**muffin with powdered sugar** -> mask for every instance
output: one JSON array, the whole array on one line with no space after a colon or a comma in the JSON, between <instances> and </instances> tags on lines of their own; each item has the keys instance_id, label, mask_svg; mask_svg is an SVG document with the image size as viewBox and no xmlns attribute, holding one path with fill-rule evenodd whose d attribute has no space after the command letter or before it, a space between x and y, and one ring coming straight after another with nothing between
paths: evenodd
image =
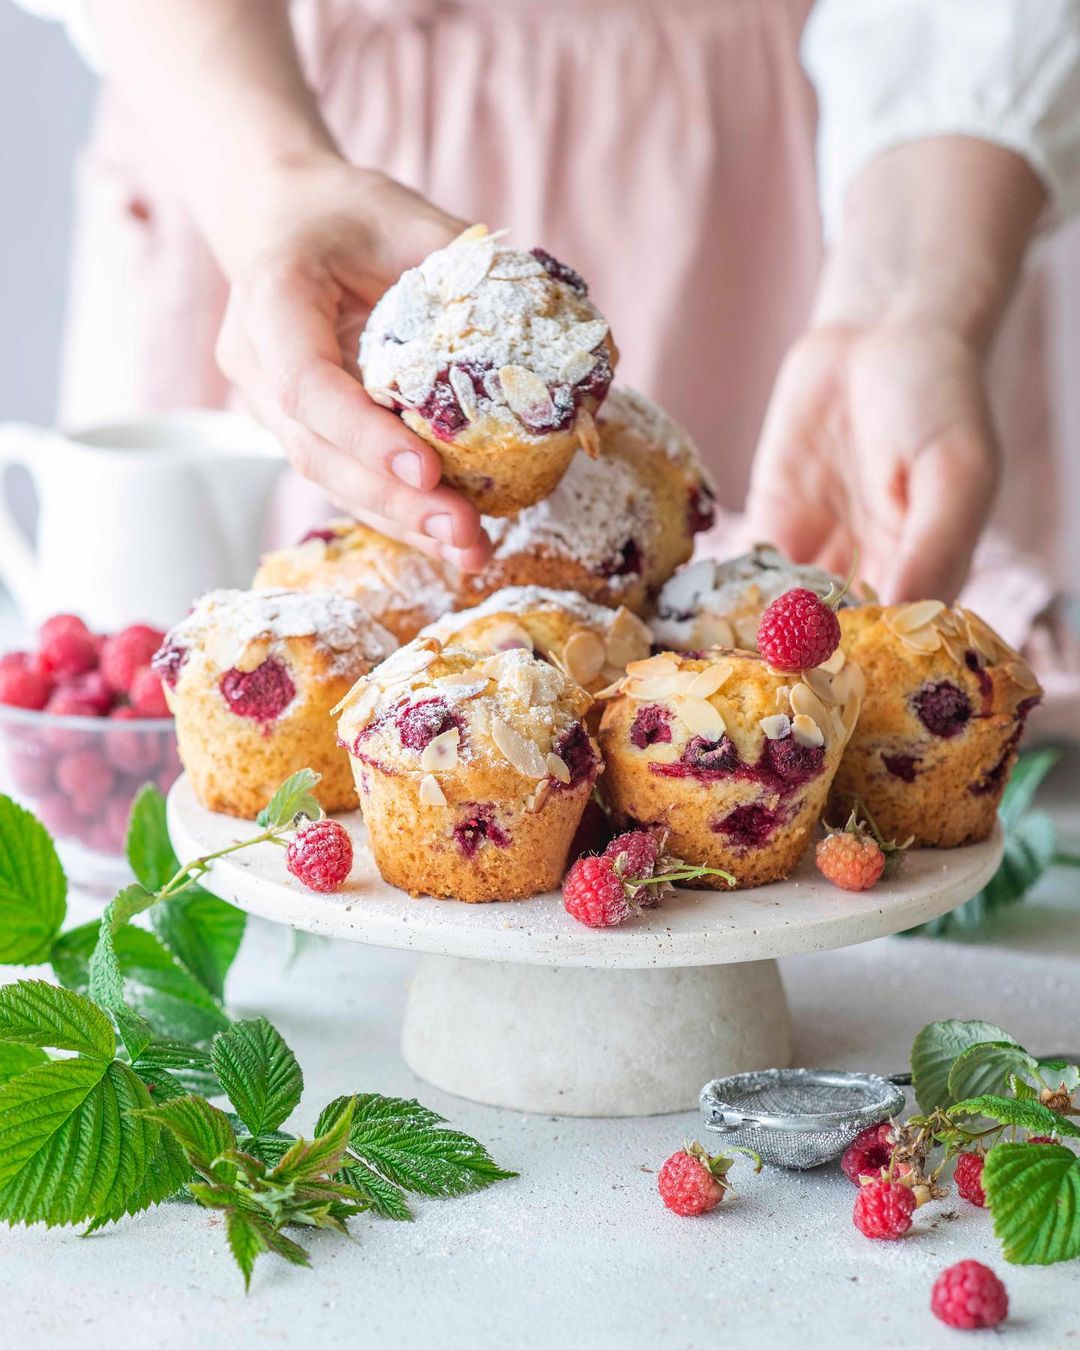
<instances>
[{"instance_id":1,"label":"muffin with powdered sugar","mask_svg":"<svg viewBox=\"0 0 1080 1350\"><path fill-rule=\"evenodd\" d=\"M401 276L376 305L361 337L359 360L364 387L375 401L398 412L406 424L439 452L446 480L491 516L507 516L547 496L560 480L579 445L596 453L595 414L606 396L618 355L607 322L589 297L582 277L541 249L517 250L478 224Z\"/></svg>"}]
</instances>

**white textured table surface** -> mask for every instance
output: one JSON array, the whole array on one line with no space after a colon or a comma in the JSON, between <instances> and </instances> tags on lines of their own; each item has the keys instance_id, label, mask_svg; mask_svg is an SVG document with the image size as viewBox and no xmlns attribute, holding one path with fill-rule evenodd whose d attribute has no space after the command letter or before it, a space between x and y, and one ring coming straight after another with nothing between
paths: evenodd
<instances>
[{"instance_id":1,"label":"white textured table surface","mask_svg":"<svg viewBox=\"0 0 1080 1350\"><path fill-rule=\"evenodd\" d=\"M112 1348L415 1346L493 1348L769 1346L906 1348L927 1350L960 1342L927 1311L931 1280L941 1268L965 1256L984 1259L1004 1275L1013 1313L1002 1334L1010 1346L1080 1346L1076 1266L1010 1268L999 1258L987 1215L961 1202L935 1204L919 1212L914 1233L894 1245L868 1242L850 1224L853 1187L837 1170L802 1175L735 1168L739 1194L703 1220L681 1220L663 1209L655 1193L655 1169L698 1125L695 1115L610 1121L574 1121L516 1115L460 1102L414 1081L397 1054L398 1026L412 956L343 943L317 945L286 972L284 931L254 921L231 981L231 1001L236 1014L264 1012L278 1025L299 1054L308 1083L301 1124L328 1098L351 1089L419 1096L487 1143L500 1163L521 1170L521 1178L459 1201L419 1201L414 1225L357 1219L354 1243L312 1236L313 1269L299 1271L263 1258L246 1300L215 1216L186 1207L165 1207L86 1241L67 1230L0 1230L0 1344L35 1349L63 1345ZM1080 1049L1080 902L1076 874L1060 871L977 943L883 939L856 948L788 958L782 962L797 1029L797 1062L894 1070L903 1067L914 1031L932 1017L979 1017L999 1022L1034 1050ZM1080 845L1079 765L1058 771L1051 796L1073 847Z\"/></svg>"}]
</instances>

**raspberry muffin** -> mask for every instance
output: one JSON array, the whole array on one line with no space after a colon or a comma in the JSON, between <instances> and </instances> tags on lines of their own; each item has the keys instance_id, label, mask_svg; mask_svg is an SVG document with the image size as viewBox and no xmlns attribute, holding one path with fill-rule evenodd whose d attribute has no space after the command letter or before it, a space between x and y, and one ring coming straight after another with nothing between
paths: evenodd
<instances>
[{"instance_id":1,"label":"raspberry muffin","mask_svg":"<svg viewBox=\"0 0 1080 1350\"><path fill-rule=\"evenodd\" d=\"M476 607L447 615L424 629L421 635L487 654L521 647L556 665L589 692L595 693L622 676L628 663L646 658L651 650L651 634L643 621L623 606L616 610L592 603L576 593L529 586L500 589Z\"/></svg>"},{"instance_id":2,"label":"raspberry muffin","mask_svg":"<svg viewBox=\"0 0 1080 1350\"><path fill-rule=\"evenodd\" d=\"M699 656L666 652L634 665L613 690L601 722L600 742L606 766L604 789L618 826L658 826L667 831L669 851L691 863L726 869L746 888L789 876L808 844L858 712L862 689L861 672L838 650L826 665L789 677L772 672L756 653L715 649Z\"/></svg>"},{"instance_id":3,"label":"raspberry muffin","mask_svg":"<svg viewBox=\"0 0 1080 1350\"><path fill-rule=\"evenodd\" d=\"M375 401L400 413L404 422L439 452L446 480L491 515L509 515L547 496L558 483L579 445L596 454L594 415L607 394L618 354L605 319L588 297L584 280L543 250L518 251L478 224L401 276L375 306L361 339L359 358L364 386Z\"/></svg>"},{"instance_id":4,"label":"raspberry muffin","mask_svg":"<svg viewBox=\"0 0 1080 1350\"><path fill-rule=\"evenodd\" d=\"M280 587L305 591L325 590L337 592L356 600L402 643L410 641L424 625L454 606L455 577L452 570L421 552L349 519L338 519L308 533L296 546L267 554L262 559L252 584L257 588Z\"/></svg>"},{"instance_id":5,"label":"raspberry muffin","mask_svg":"<svg viewBox=\"0 0 1080 1350\"><path fill-rule=\"evenodd\" d=\"M253 819L285 777L306 766L323 775L315 793L326 812L356 809L348 755L337 744L331 710L358 678L395 649L396 641L359 604L337 594L266 589L253 591L221 590L202 596L189 616L168 633L152 664L163 681L167 703L174 714L180 757L199 801L208 809Z\"/></svg>"},{"instance_id":6,"label":"raspberry muffin","mask_svg":"<svg viewBox=\"0 0 1080 1350\"><path fill-rule=\"evenodd\" d=\"M866 673L867 689L861 714L836 776L829 806L830 819L843 820L856 799L864 804L885 837L900 841L911 837L917 846L953 847L987 838L993 826L997 807L1018 751L1026 719L1041 697L1041 688L1027 663L970 610L948 608L938 600L897 606L866 605L840 613L843 647Z\"/></svg>"},{"instance_id":7,"label":"raspberry muffin","mask_svg":"<svg viewBox=\"0 0 1080 1350\"><path fill-rule=\"evenodd\" d=\"M772 545L759 544L749 553L725 561L703 559L677 571L660 589L650 626L658 645L681 651L698 650L715 645L755 651L757 628L765 608L782 594L793 588L807 588L823 598L834 588L838 592L843 586L842 580L821 569L793 564ZM856 602L846 595L841 604L850 605Z\"/></svg>"},{"instance_id":8,"label":"raspberry muffin","mask_svg":"<svg viewBox=\"0 0 1080 1350\"><path fill-rule=\"evenodd\" d=\"M632 390L617 387L611 392L598 417L601 453L597 460L579 452L555 491L545 500L524 510L514 520L484 520L494 546L493 559L480 573L462 579L458 602L468 605L505 586L534 585L576 591L599 604L627 607L643 615L655 594L679 564L691 557L694 533L711 526L714 512L712 488L690 436L658 407Z\"/></svg>"},{"instance_id":9,"label":"raspberry muffin","mask_svg":"<svg viewBox=\"0 0 1080 1350\"><path fill-rule=\"evenodd\" d=\"M568 852L602 762L582 720L592 698L559 670L520 648L485 656L422 637L402 649L356 684L343 702L338 729L341 741L348 747L375 860L385 880L411 893L454 898L471 903L524 898L560 884Z\"/></svg>"}]
</instances>

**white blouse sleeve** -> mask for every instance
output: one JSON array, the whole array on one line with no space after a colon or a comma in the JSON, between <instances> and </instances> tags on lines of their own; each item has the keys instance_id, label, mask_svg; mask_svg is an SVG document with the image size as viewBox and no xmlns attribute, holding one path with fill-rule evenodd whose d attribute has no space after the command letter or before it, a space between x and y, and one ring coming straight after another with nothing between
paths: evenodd
<instances>
[{"instance_id":1,"label":"white blouse sleeve","mask_svg":"<svg viewBox=\"0 0 1080 1350\"><path fill-rule=\"evenodd\" d=\"M971 136L999 144L1024 156L1049 191L1051 217L1058 221L1080 210L1080 0L817 0L805 30L802 51L804 64L817 89L820 109L818 152L822 210L827 237L838 234L844 194L851 180L869 159L891 146L922 137L951 134Z\"/></svg>"},{"instance_id":2,"label":"white blouse sleeve","mask_svg":"<svg viewBox=\"0 0 1080 1350\"><path fill-rule=\"evenodd\" d=\"M100 70L100 56L85 0L14 0L19 7L38 17L64 24L73 45L80 55L92 69Z\"/></svg>"}]
</instances>

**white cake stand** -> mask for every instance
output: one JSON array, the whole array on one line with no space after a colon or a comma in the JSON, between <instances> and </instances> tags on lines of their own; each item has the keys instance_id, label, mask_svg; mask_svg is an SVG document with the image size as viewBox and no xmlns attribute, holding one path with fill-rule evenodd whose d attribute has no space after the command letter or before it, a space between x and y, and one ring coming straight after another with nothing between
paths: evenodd
<instances>
[{"instance_id":1,"label":"white cake stand","mask_svg":"<svg viewBox=\"0 0 1080 1350\"><path fill-rule=\"evenodd\" d=\"M517 902L476 905L410 897L380 879L358 813L340 817L353 836L357 861L346 888L330 897L312 893L287 874L280 847L255 847L215 862L202 883L209 891L253 914L320 935L423 953L412 982L403 1027L403 1055L416 1074L446 1091L483 1103L526 1111L581 1116L656 1114L690 1109L705 1081L723 1074L790 1063L790 1022L776 957L846 946L897 932L938 916L973 896L995 871L1003 851L1000 829L985 843L957 850L910 852L900 875L863 894L842 893L820 878L808 857L790 881L743 892L681 891L658 908L615 929L590 930L568 917L556 892ZM182 776L168 795L168 822L175 850L184 860L215 851L258 830L253 824L204 810Z\"/></svg>"}]
</instances>

